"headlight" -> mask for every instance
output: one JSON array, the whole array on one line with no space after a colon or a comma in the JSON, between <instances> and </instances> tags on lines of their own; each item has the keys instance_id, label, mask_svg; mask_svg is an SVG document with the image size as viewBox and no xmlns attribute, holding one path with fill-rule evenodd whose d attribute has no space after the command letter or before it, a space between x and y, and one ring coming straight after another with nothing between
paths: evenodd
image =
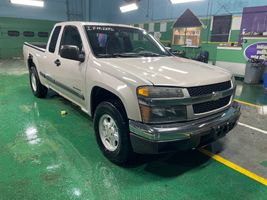
<instances>
[{"instance_id":1,"label":"headlight","mask_svg":"<svg viewBox=\"0 0 267 200\"><path fill-rule=\"evenodd\" d=\"M181 121L185 120L187 115L186 106L160 106L154 107L142 105L140 103L140 107L142 118L144 123L169 123L174 122Z\"/></svg>"},{"instance_id":2,"label":"headlight","mask_svg":"<svg viewBox=\"0 0 267 200\"><path fill-rule=\"evenodd\" d=\"M184 95L182 89L183 88L167 87L162 87L146 86L142 86L144 87L139 87L137 90L138 96L140 96L152 98L180 98L184 97Z\"/></svg>"},{"instance_id":3,"label":"headlight","mask_svg":"<svg viewBox=\"0 0 267 200\"><path fill-rule=\"evenodd\" d=\"M170 123L175 122L182 121L186 120L187 116L187 111L186 106L182 105L178 105L173 100L171 105L168 101L175 99L180 99L184 97L183 88L167 87L142 86L144 87L138 87L137 92L140 108L142 118L144 123ZM156 99L158 101L155 105L154 103Z\"/></svg>"}]
</instances>

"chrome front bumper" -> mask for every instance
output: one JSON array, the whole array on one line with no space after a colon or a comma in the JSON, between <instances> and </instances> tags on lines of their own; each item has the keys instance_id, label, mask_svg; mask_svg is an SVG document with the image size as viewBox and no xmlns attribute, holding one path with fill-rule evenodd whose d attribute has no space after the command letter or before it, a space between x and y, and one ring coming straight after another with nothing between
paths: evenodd
<instances>
[{"instance_id":1,"label":"chrome front bumper","mask_svg":"<svg viewBox=\"0 0 267 200\"><path fill-rule=\"evenodd\" d=\"M131 142L133 147L134 151L140 153L160 153L161 151L160 146L165 146L162 151L168 151L172 151L172 148L168 150L167 145L174 147L175 146L179 149L187 149L194 148L205 143L202 139L210 135L211 140L213 141L223 136L231 130L235 125L240 115L240 105L235 105L222 112L200 119L182 123L163 124L155 125L150 125L130 120L129 122ZM179 148L179 144L181 147L183 148Z\"/></svg>"}]
</instances>

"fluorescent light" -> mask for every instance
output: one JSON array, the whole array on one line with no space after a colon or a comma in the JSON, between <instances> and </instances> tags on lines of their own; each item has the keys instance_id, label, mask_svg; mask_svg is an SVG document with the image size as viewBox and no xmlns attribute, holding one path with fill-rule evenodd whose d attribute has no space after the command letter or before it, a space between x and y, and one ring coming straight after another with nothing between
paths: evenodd
<instances>
[{"instance_id":1,"label":"fluorescent light","mask_svg":"<svg viewBox=\"0 0 267 200\"><path fill-rule=\"evenodd\" d=\"M200 1L204 1L202 0L170 0L172 4L186 3Z\"/></svg>"},{"instance_id":2,"label":"fluorescent light","mask_svg":"<svg viewBox=\"0 0 267 200\"><path fill-rule=\"evenodd\" d=\"M42 0L10 0L11 3L16 4L31 6L42 7L44 7L44 1Z\"/></svg>"},{"instance_id":3,"label":"fluorescent light","mask_svg":"<svg viewBox=\"0 0 267 200\"><path fill-rule=\"evenodd\" d=\"M132 4L128 4L120 7L121 12L123 13L131 11L136 10L138 9L138 5L135 3L130 3Z\"/></svg>"}]
</instances>

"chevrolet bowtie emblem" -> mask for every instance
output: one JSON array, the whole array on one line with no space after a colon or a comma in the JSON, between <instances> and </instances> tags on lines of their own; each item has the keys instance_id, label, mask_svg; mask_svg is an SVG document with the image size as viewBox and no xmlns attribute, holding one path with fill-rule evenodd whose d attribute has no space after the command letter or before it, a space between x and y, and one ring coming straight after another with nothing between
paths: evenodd
<instances>
[{"instance_id":1,"label":"chevrolet bowtie emblem","mask_svg":"<svg viewBox=\"0 0 267 200\"><path fill-rule=\"evenodd\" d=\"M212 92L212 100L215 101L220 99L221 97L222 99L222 93L220 92Z\"/></svg>"}]
</instances>

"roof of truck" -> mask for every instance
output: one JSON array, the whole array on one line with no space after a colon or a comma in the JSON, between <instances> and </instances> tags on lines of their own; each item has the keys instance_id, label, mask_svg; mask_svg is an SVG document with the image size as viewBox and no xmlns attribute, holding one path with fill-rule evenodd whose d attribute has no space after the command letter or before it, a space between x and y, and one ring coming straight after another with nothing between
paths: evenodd
<instances>
[{"instance_id":1,"label":"roof of truck","mask_svg":"<svg viewBox=\"0 0 267 200\"><path fill-rule=\"evenodd\" d=\"M68 21L66 22L62 22L55 24L58 25L83 25L81 26L85 25L106 26L111 26L122 27L135 28L140 29L140 28L128 25L122 24L105 23L96 22L92 22L78 21Z\"/></svg>"}]
</instances>

